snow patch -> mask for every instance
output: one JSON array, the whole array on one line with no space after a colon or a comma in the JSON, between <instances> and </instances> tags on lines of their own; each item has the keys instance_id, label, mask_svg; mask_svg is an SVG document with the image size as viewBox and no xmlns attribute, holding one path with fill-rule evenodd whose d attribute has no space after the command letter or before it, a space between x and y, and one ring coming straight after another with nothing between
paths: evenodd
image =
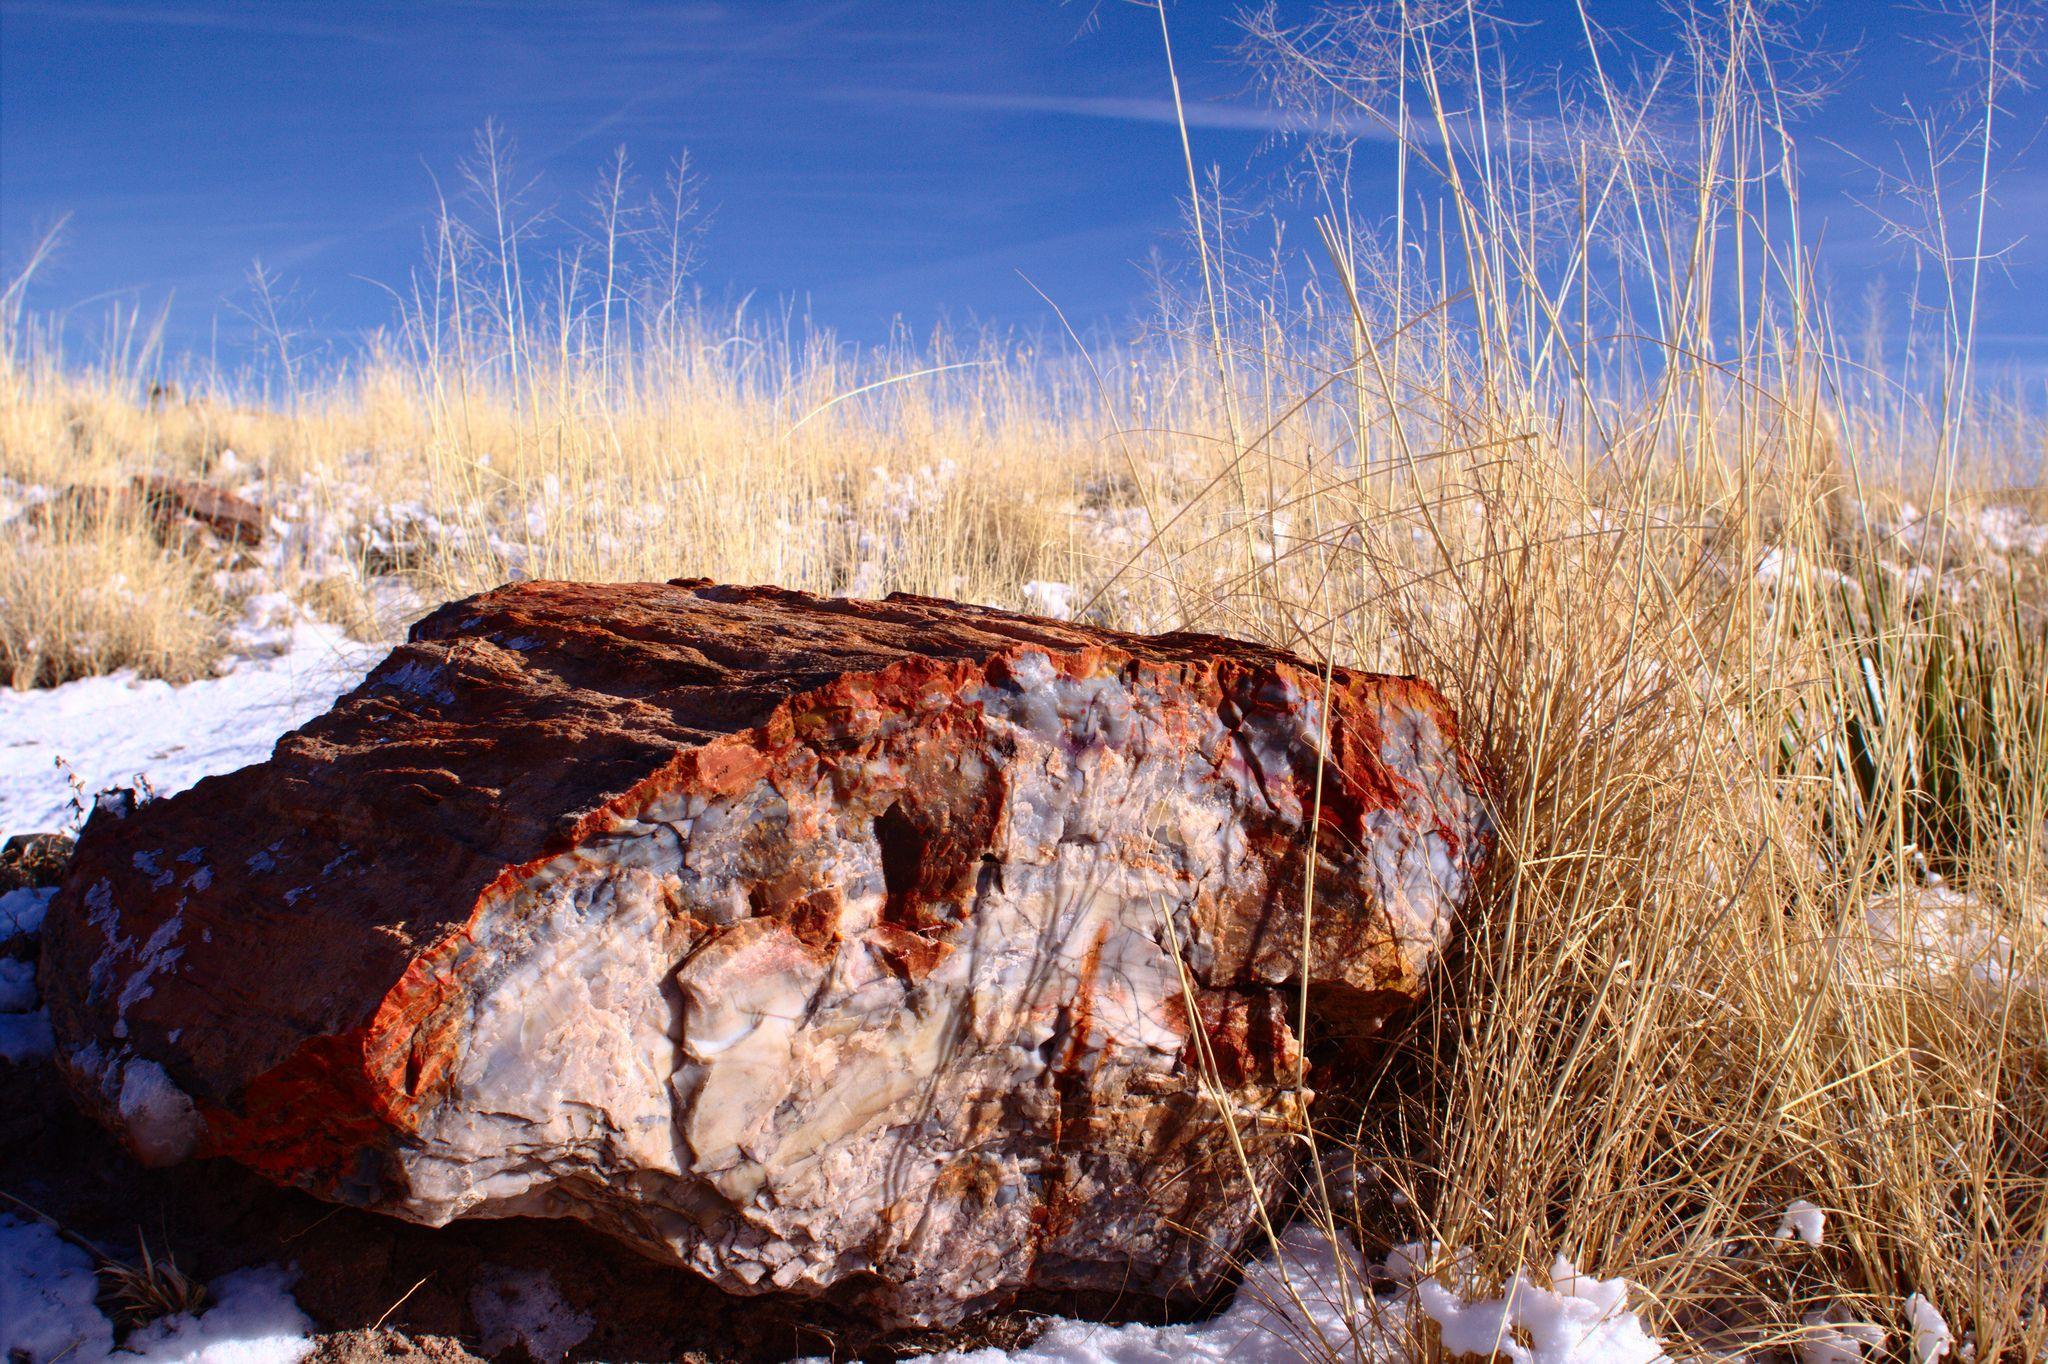
<instances>
[{"instance_id":1,"label":"snow patch","mask_svg":"<svg viewBox=\"0 0 2048 1364\"><path fill-rule=\"evenodd\" d=\"M0 958L0 1059L15 1065L48 1058L54 1050L54 1040L47 1012L37 1007L39 997L34 960ZM0 930L0 939L11 936Z\"/></svg>"},{"instance_id":2,"label":"snow patch","mask_svg":"<svg viewBox=\"0 0 2048 1364\"><path fill-rule=\"evenodd\" d=\"M1580 1274L1570 1260L1560 1255L1554 1262L1547 1286L1519 1268L1500 1298L1461 1301L1459 1295L1435 1280L1424 1280L1416 1289L1417 1302L1439 1327L1443 1346L1448 1353L1509 1360L1516 1364L1645 1364L1667 1358L1659 1344L1626 1309L1628 1282L1620 1277L1604 1280Z\"/></svg>"},{"instance_id":3,"label":"snow patch","mask_svg":"<svg viewBox=\"0 0 2048 1364\"><path fill-rule=\"evenodd\" d=\"M2031 518L2023 508L2010 505L1996 505L1981 509L1977 517L1976 530L1981 541L2000 554L2019 552L2034 556L2048 556L2048 524Z\"/></svg>"},{"instance_id":4,"label":"snow patch","mask_svg":"<svg viewBox=\"0 0 2048 1364\"><path fill-rule=\"evenodd\" d=\"M114 1346L112 1326L94 1305L97 1289L93 1263L83 1251L59 1238L49 1227L0 1213L0 1357L25 1360L29 1364L50 1364L59 1359L87 1364L109 1358Z\"/></svg>"},{"instance_id":5,"label":"snow patch","mask_svg":"<svg viewBox=\"0 0 2048 1364\"><path fill-rule=\"evenodd\" d=\"M470 1308L484 1337L483 1350L493 1357L517 1344L537 1364L555 1364L593 1332L596 1323L589 1314L572 1309L546 1269L487 1266L480 1275L470 1295Z\"/></svg>"},{"instance_id":6,"label":"snow patch","mask_svg":"<svg viewBox=\"0 0 2048 1364\"><path fill-rule=\"evenodd\" d=\"M39 932L49 905L56 893L54 888L21 888L0 894L0 943L15 937Z\"/></svg>"},{"instance_id":7,"label":"snow patch","mask_svg":"<svg viewBox=\"0 0 2048 1364\"><path fill-rule=\"evenodd\" d=\"M2023 969L2014 937L2000 930L2000 914L1985 900L1943 885L1887 893L1871 900L1864 913L1873 943L1885 950L1873 964L1873 974L1880 983L1895 984L1960 976L1993 1000L2006 992L2048 993L2048 980ZM2014 907L2012 915L2036 926L2048 921L2048 905L2033 901Z\"/></svg>"},{"instance_id":8,"label":"snow patch","mask_svg":"<svg viewBox=\"0 0 2048 1364\"><path fill-rule=\"evenodd\" d=\"M214 1281L209 1288L209 1307L196 1316L183 1313L160 1319L136 1330L109 1364L296 1364L314 1351L313 1324L288 1292L295 1275L274 1266L237 1270Z\"/></svg>"},{"instance_id":9,"label":"snow patch","mask_svg":"<svg viewBox=\"0 0 2048 1364\"><path fill-rule=\"evenodd\" d=\"M1230 1309L1208 1322L1161 1327L1058 1321L1031 1345L1013 1352L991 1349L937 1356L933 1364L1174 1364L1230 1361L1234 1364L1297 1364L1306 1359L1338 1364L1408 1364L1432 1357L1425 1342L1432 1322L1441 1336L1445 1353L1533 1364L1653 1364L1668 1357L1626 1305L1627 1281L1584 1276L1561 1256L1541 1284L1520 1270L1497 1298L1470 1296L1430 1277L1379 1295L1368 1292L1365 1265L1353 1250L1339 1255L1327 1234L1301 1223L1279 1236L1277 1251L1250 1266ZM1435 1246L1402 1246L1387 1258L1386 1271L1395 1276L1415 1273L1435 1252Z\"/></svg>"},{"instance_id":10,"label":"snow patch","mask_svg":"<svg viewBox=\"0 0 2048 1364\"><path fill-rule=\"evenodd\" d=\"M190 1155L200 1136L200 1123L193 1102L156 1062L136 1057L128 1061L123 1069L117 1107L128 1141L144 1165L155 1166L173 1165Z\"/></svg>"},{"instance_id":11,"label":"snow patch","mask_svg":"<svg viewBox=\"0 0 2048 1364\"><path fill-rule=\"evenodd\" d=\"M1801 1320L1805 1333L1794 1345L1799 1364L1861 1364L1869 1350L1874 1356L1883 1349L1887 1333L1873 1324L1844 1318L1839 1308L1830 1308L1827 1312L1809 1314Z\"/></svg>"},{"instance_id":12,"label":"snow patch","mask_svg":"<svg viewBox=\"0 0 2048 1364\"><path fill-rule=\"evenodd\" d=\"M1954 1336L1943 1315L1927 1297L1915 1292L1906 1299L1905 1309L1913 1335L1912 1356L1915 1364L1930 1364L1953 1354Z\"/></svg>"},{"instance_id":13,"label":"snow patch","mask_svg":"<svg viewBox=\"0 0 2048 1364\"><path fill-rule=\"evenodd\" d=\"M0 1014L0 1058L14 1064L46 1059L53 1054L54 1037L46 1010L36 1010L27 1013Z\"/></svg>"},{"instance_id":14,"label":"snow patch","mask_svg":"<svg viewBox=\"0 0 2048 1364\"><path fill-rule=\"evenodd\" d=\"M34 1008L37 1000L37 991L34 962L22 959L0 958L0 1014L25 1012Z\"/></svg>"},{"instance_id":15,"label":"snow patch","mask_svg":"<svg viewBox=\"0 0 2048 1364\"><path fill-rule=\"evenodd\" d=\"M351 641L341 630L299 616L259 642L254 631L242 643L265 656L233 658L220 676L175 686L124 671L27 692L0 691L0 823L0 833L50 831L68 826L77 814L67 768L85 794L144 778L160 795L180 791L205 776L237 769L266 758L278 736L324 712L338 695L354 685L384 649Z\"/></svg>"},{"instance_id":16,"label":"snow patch","mask_svg":"<svg viewBox=\"0 0 2048 1364\"><path fill-rule=\"evenodd\" d=\"M1020 591L1027 610L1044 617L1057 620L1071 620L1075 614L1078 589L1067 582L1033 580L1023 584Z\"/></svg>"},{"instance_id":17,"label":"snow patch","mask_svg":"<svg viewBox=\"0 0 2048 1364\"><path fill-rule=\"evenodd\" d=\"M1775 1239L1785 1240L1796 1236L1807 1245L1816 1247L1822 1244L1826 1212L1806 1199L1795 1199L1786 1207L1775 1233Z\"/></svg>"},{"instance_id":18,"label":"snow patch","mask_svg":"<svg viewBox=\"0 0 2048 1364\"><path fill-rule=\"evenodd\" d=\"M0 1356L30 1364L261 1364L297 1364L314 1350L313 1324L290 1296L291 1273L275 1267L244 1269L222 1276L210 1285L209 1306L196 1315L182 1312L137 1328L117 1351L112 1325L95 1304L98 1287L92 1258L44 1225L0 1214Z\"/></svg>"}]
</instances>

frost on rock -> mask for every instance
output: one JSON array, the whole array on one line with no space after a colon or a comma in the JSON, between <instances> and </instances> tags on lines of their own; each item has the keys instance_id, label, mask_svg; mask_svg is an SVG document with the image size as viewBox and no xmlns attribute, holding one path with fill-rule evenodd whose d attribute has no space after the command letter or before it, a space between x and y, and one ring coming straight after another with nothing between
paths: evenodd
<instances>
[{"instance_id":1,"label":"frost on rock","mask_svg":"<svg viewBox=\"0 0 2048 1364\"><path fill-rule=\"evenodd\" d=\"M88 1107L139 1150L225 1155L314 1193L435 1225L460 1217L571 1216L737 1292L786 1291L858 1302L889 1323L947 1322L1031 1288L1198 1296L1221 1280L1258 1207L1291 1179L1309 1095L1289 1016L1304 976L1316 1015L1356 1046L1419 992L1490 842L1476 780L1441 697L1416 680L1320 670L1272 651L1206 636L1128 636L917 598L870 604L704 584L594 586L532 582L443 607L329 715L280 741L272 761L87 828L48 933L60 1065ZM1314 932L1303 948L1304 883L1313 884Z\"/></svg>"}]
</instances>

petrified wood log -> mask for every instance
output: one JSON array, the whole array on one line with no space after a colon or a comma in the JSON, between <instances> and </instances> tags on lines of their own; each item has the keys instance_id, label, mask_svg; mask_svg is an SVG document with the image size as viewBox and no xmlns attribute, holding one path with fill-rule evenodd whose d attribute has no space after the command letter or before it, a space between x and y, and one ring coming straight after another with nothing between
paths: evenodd
<instances>
[{"instance_id":1,"label":"petrified wood log","mask_svg":"<svg viewBox=\"0 0 2048 1364\"><path fill-rule=\"evenodd\" d=\"M142 515L162 543L172 543L192 533L203 533L226 545L252 548L264 543L267 518L260 507L232 492L206 484L159 476L137 476L126 486L79 485L67 489L49 501L37 505L28 512L29 524L48 524L53 518L68 517L91 523L117 515Z\"/></svg>"},{"instance_id":2,"label":"petrified wood log","mask_svg":"<svg viewBox=\"0 0 2048 1364\"><path fill-rule=\"evenodd\" d=\"M189 524L224 542L245 547L259 546L265 538L266 518L261 508L232 492L206 484L165 477L137 477L134 486L159 528L166 531Z\"/></svg>"},{"instance_id":3,"label":"petrified wood log","mask_svg":"<svg viewBox=\"0 0 2048 1364\"><path fill-rule=\"evenodd\" d=\"M868 603L687 581L663 585L516 584L441 608L330 713L280 741L270 761L89 824L47 925L44 980L65 1072L84 1103L149 1160L220 1154L318 1194L436 1225L458 1216L574 1216L735 1291L831 1292L895 1323L946 1322L1030 1288L1199 1293L1213 1286L1256 1213L1291 1177L1307 1095L1292 1020L1305 973L1310 1009L1356 1035L1413 998L1489 843L1475 777L1440 695L1414 679L1319 671L1276 651L1202 635L1137 637L913 597Z\"/></svg>"}]
</instances>

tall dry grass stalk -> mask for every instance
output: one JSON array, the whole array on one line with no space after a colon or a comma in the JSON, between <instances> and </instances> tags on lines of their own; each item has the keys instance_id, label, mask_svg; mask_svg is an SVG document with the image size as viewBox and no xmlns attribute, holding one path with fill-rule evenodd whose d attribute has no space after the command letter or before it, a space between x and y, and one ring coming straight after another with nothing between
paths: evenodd
<instances>
[{"instance_id":1,"label":"tall dry grass stalk","mask_svg":"<svg viewBox=\"0 0 2048 1364\"><path fill-rule=\"evenodd\" d=\"M1237 252L1225 203L1184 158L1202 227L1187 295L1151 342L1051 358L989 340L852 350L797 327L713 316L687 295L692 189L682 166L641 202L622 161L606 168L585 248L544 256L495 129L442 216L392 334L346 370L315 382L280 321L269 337L290 385L264 405L200 384L195 397L151 402L146 340L118 364L75 365L15 307L0 364L0 472L19 489L122 479L142 466L249 483L287 528L263 563L182 569L112 521L62 538L9 525L0 540L0 650L18 686L121 665L189 672L191 654L64 615L119 572L163 620L231 614L237 593L276 582L332 611L397 612L516 576L749 579L866 596L900 588L1087 615L1131 628L1218 628L1350 664L1419 672L1446 686L1496 783L1502 856L1429 1003L1350 1086L1365 1117L1317 1138L1359 1148L1383 1175L1353 1209L1304 1195L1309 1216L1469 1251L1482 1277L1566 1251L1591 1270L1630 1275L1679 1353L1795 1345L1822 1310L1863 1316L1910 1340L1904 1299L1923 1294L1985 1360L2048 1356L2048 831L2048 642L2041 563L1983 530L1993 502L2039 518L2039 495L2002 487L2042 454L2039 410L1996 399L1971 378L1975 262L1939 254L1930 382L1903 383L1839 335L1802 223L1793 82L1767 9L1739 0L1684 11L1672 59L1638 85L1588 22L1589 83L1543 109L1501 82L1499 41L1466 5L1414 1L1250 24L1253 61L1306 127L1385 140L1398 160L1393 203L1346 203L1341 137L1311 143L1330 203L1311 277L1281 277ZM1931 244L1974 238L1984 194L1926 185ZM1795 1197L1830 1210L1824 1247L1772 1236ZM2016 66L1991 25L1987 114L1970 135L1994 140L1999 81Z\"/></svg>"},{"instance_id":2,"label":"tall dry grass stalk","mask_svg":"<svg viewBox=\"0 0 2048 1364\"><path fill-rule=\"evenodd\" d=\"M1993 409L1969 388L1975 286L1948 289L1944 380L1931 404L1877 389L1843 359L1800 224L1798 159L1769 11L1737 1L1681 13L1684 46L1658 76L1679 101L1622 85L1590 24L1595 77L1576 101L1534 111L1492 80L1500 49L1468 5L1332 8L1302 28L1258 20L1253 42L1277 93L1325 127L1369 125L1393 137L1412 199L1384 234L1325 219L1326 267L1305 319L1220 342L1230 376L1289 370L1305 376L1248 423L1245 484L1282 490L1293 534L1231 581L1217 605L1233 626L1337 656L1421 672L1448 685L1499 784L1502 864L1436 994L1374 1077L1361 1146L1399 1156L1398 1197L1363 1205L1377 1231L1463 1247L1494 1275L1558 1252L1637 1280L1654 1321L1690 1350L1792 1348L1828 1310L1879 1323L1910 1346L1909 1294L1930 1299L1981 1358L2038 1359L2048 1348L2048 627L2037 571L1977 550L1967 493L2034 462L2039 419ZM1772 1234L1795 1197L1830 1209L1832 1235L1818 1251ZM1900 501L1934 509L1898 543Z\"/></svg>"}]
</instances>

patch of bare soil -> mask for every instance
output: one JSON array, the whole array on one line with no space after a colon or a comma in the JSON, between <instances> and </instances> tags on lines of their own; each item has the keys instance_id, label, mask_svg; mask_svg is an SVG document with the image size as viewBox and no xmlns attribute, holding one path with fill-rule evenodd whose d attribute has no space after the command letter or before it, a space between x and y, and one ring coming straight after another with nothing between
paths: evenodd
<instances>
[{"instance_id":1,"label":"patch of bare soil","mask_svg":"<svg viewBox=\"0 0 2048 1364\"><path fill-rule=\"evenodd\" d=\"M323 1337L317 1350L308 1357L307 1364L459 1364L479 1358L454 1337L426 1335L413 1336L391 1327L340 1332Z\"/></svg>"}]
</instances>

